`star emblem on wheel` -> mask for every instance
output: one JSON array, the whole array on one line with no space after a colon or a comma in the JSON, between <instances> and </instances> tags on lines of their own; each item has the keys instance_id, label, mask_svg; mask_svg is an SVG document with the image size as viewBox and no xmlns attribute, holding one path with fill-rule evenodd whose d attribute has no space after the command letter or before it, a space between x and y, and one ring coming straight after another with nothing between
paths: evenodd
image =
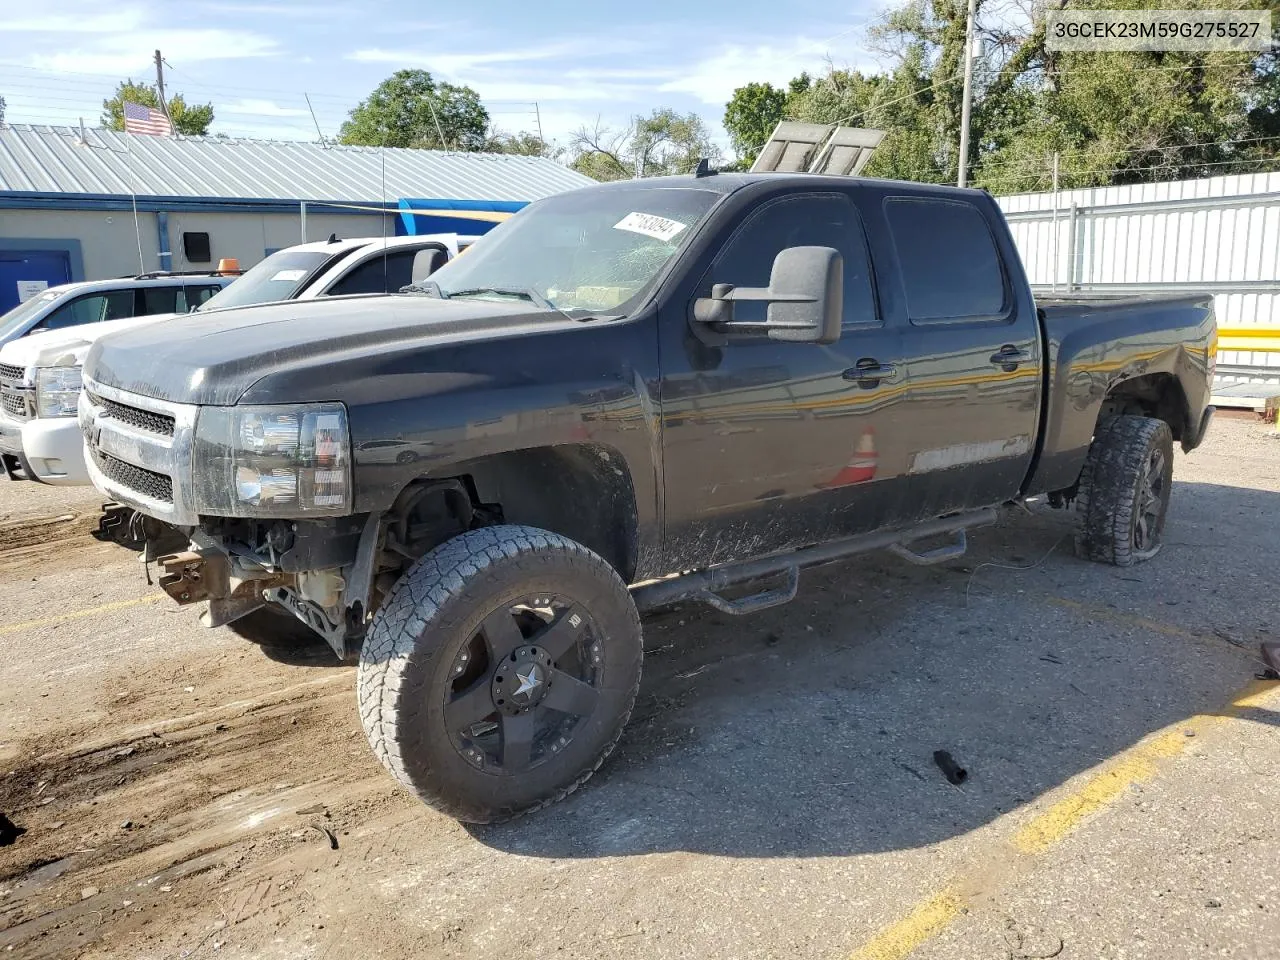
<instances>
[{"instance_id":1,"label":"star emblem on wheel","mask_svg":"<svg viewBox=\"0 0 1280 960\"><path fill-rule=\"evenodd\" d=\"M516 675L519 685L511 696L521 699L527 699L542 685L543 681L539 668L537 664L529 664L523 671L517 670Z\"/></svg>"}]
</instances>

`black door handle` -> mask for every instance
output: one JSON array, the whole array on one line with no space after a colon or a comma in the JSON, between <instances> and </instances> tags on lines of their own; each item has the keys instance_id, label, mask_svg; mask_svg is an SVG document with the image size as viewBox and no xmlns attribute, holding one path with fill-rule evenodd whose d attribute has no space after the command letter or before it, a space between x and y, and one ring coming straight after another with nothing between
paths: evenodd
<instances>
[{"instance_id":1,"label":"black door handle","mask_svg":"<svg viewBox=\"0 0 1280 960\"><path fill-rule=\"evenodd\" d=\"M843 378L857 383L864 388L870 388L879 385L880 381L887 379L891 379L897 375L897 367L892 364L882 364L872 358L865 358L858 361L856 365L843 371Z\"/></svg>"},{"instance_id":2,"label":"black door handle","mask_svg":"<svg viewBox=\"0 0 1280 960\"><path fill-rule=\"evenodd\" d=\"M1000 366L1004 372L1014 372L1020 364L1032 360L1031 354L1012 345L1004 345L998 352L991 355L989 360L992 364Z\"/></svg>"}]
</instances>

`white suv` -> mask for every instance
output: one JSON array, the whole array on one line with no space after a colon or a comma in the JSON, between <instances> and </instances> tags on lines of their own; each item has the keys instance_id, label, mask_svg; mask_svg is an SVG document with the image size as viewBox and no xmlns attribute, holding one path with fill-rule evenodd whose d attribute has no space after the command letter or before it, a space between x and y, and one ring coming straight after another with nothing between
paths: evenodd
<instances>
[{"instance_id":1,"label":"white suv","mask_svg":"<svg viewBox=\"0 0 1280 960\"><path fill-rule=\"evenodd\" d=\"M0 348L0 479L29 479L55 485L87 485L90 481L83 460L83 440L76 417L81 382L80 367L93 342L113 332L172 319L179 315L172 312L151 316L136 316L30 335ZM346 239L304 244L280 250L261 261L232 284L193 308L202 312L288 300L359 294L386 294L425 277L466 248L476 237L443 234L400 237Z\"/></svg>"},{"instance_id":2,"label":"white suv","mask_svg":"<svg viewBox=\"0 0 1280 960\"><path fill-rule=\"evenodd\" d=\"M222 290L234 277L207 273L193 274L154 273L116 279L70 283L50 288L21 303L0 317L0 347L29 334L136 316L184 313L202 304Z\"/></svg>"}]
</instances>

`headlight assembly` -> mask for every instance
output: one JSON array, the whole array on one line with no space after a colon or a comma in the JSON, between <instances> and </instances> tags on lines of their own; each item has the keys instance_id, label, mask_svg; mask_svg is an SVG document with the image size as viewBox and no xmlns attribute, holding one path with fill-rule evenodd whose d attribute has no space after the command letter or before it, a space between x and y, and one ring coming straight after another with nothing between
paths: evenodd
<instances>
[{"instance_id":1,"label":"headlight assembly","mask_svg":"<svg viewBox=\"0 0 1280 960\"><path fill-rule=\"evenodd\" d=\"M72 366L38 368L35 375L36 387L37 416L41 418L73 417L77 415L78 402L82 383L81 368Z\"/></svg>"},{"instance_id":2,"label":"headlight assembly","mask_svg":"<svg viewBox=\"0 0 1280 960\"><path fill-rule=\"evenodd\" d=\"M203 515L248 517L282 517L344 515L351 511L350 444L346 410L341 404L314 404L283 407L203 407L197 419L193 459L195 510Z\"/></svg>"}]
</instances>

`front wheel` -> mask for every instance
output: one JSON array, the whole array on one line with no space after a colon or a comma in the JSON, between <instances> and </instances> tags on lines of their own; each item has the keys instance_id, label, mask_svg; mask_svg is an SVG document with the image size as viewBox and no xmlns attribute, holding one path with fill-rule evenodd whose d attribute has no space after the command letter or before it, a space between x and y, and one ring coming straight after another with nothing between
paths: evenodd
<instances>
[{"instance_id":1,"label":"front wheel","mask_svg":"<svg viewBox=\"0 0 1280 960\"><path fill-rule=\"evenodd\" d=\"M429 805L462 821L498 822L561 799L582 784L613 750L632 709L641 676L642 644L638 613L625 585L608 563L579 543L537 528L503 525L469 531L429 552L404 575L374 618L360 657L357 686L362 722L372 749L392 775Z\"/></svg>"},{"instance_id":2,"label":"front wheel","mask_svg":"<svg viewBox=\"0 0 1280 960\"><path fill-rule=\"evenodd\" d=\"M1100 425L1092 443L1080 479L1076 503L1078 526L1076 536L1077 554L1087 559L1125 567L1154 557L1162 547L1164 526L1171 493L1173 454L1171 430L1164 421L1141 416L1125 415L1110 418Z\"/></svg>"}]
</instances>

